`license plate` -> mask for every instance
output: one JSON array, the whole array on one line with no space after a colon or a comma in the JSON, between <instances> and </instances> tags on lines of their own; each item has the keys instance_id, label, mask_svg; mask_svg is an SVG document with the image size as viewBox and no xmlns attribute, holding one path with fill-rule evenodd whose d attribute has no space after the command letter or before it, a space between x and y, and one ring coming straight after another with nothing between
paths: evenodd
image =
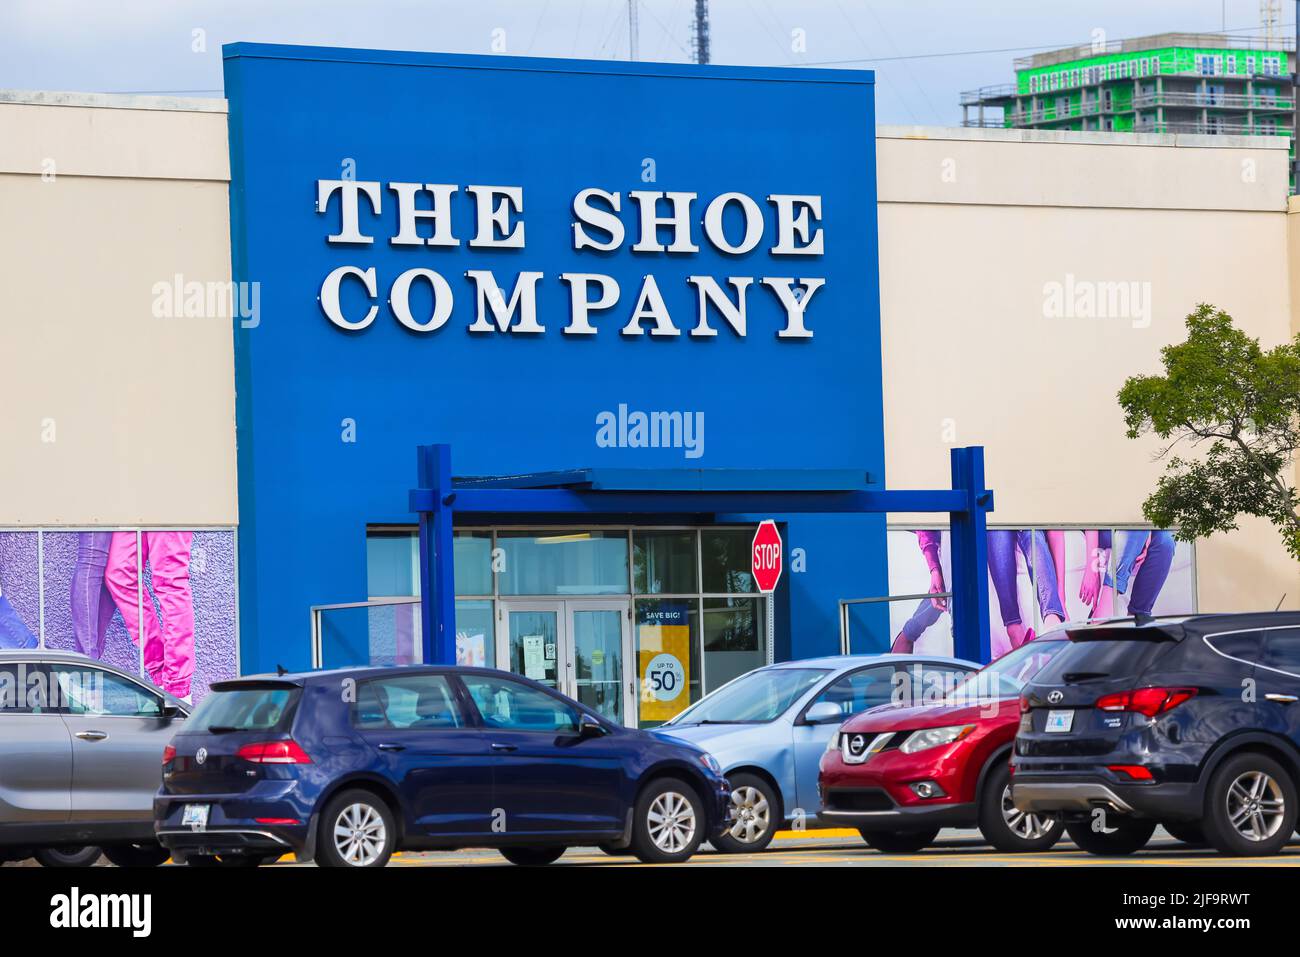
<instances>
[{"instance_id":1,"label":"license plate","mask_svg":"<svg viewBox=\"0 0 1300 957\"><path fill-rule=\"evenodd\" d=\"M1045 728L1046 733L1065 733L1071 730L1075 712L1071 710L1052 710L1048 712Z\"/></svg>"},{"instance_id":2,"label":"license plate","mask_svg":"<svg viewBox=\"0 0 1300 957\"><path fill-rule=\"evenodd\" d=\"M210 806L205 804L189 804L184 806L181 823L184 827L190 827L196 830L205 830L208 821Z\"/></svg>"}]
</instances>

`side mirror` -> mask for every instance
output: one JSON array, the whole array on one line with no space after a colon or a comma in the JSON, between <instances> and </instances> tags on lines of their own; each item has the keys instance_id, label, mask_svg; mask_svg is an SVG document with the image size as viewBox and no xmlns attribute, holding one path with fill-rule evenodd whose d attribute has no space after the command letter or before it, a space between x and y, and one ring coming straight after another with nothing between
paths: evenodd
<instances>
[{"instance_id":1,"label":"side mirror","mask_svg":"<svg viewBox=\"0 0 1300 957\"><path fill-rule=\"evenodd\" d=\"M805 723L815 725L825 724L834 722L839 723L843 721L845 717L840 707L832 702L825 701L816 703L809 707L804 716Z\"/></svg>"},{"instance_id":2,"label":"side mirror","mask_svg":"<svg viewBox=\"0 0 1300 957\"><path fill-rule=\"evenodd\" d=\"M161 704L160 712L160 716L164 719L170 720L182 716L182 711L178 706L165 702Z\"/></svg>"},{"instance_id":3,"label":"side mirror","mask_svg":"<svg viewBox=\"0 0 1300 957\"><path fill-rule=\"evenodd\" d=\"M589 714L583 713L579 717L577 733L580 739L585 739L603 736L608 733L602 724Z\"/></svg>"}]
</instances>

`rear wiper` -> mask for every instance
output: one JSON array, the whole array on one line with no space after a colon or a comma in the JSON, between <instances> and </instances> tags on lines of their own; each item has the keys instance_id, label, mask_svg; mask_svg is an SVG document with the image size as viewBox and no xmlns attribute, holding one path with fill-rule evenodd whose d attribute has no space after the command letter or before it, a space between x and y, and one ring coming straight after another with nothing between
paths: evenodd
<instances>
[{"instance_id":1,"label":"rear wiper","mask_svg":"<svg viewBox=\"0 0 1300 957\"><path fill-rule=\"evenodd\" d=\"M218 725L212 725L207 728L208 733L221 734L237 732L243 730L243 729L234 726Z\"/></svg>"},{"instance_id":2,"label":"rear wiper","mask_svg":"<svg viewBox=\"0 0 1300 957\"><path fill-rule=\"evenodd\" d=\"M1079 681L1085 681L1100 678L1109 677L1109 673L1097 672L1077 671L1079 672L1067 672L1062 675L1064 681L1068 683Z\"/></svg>"}]
</instances>

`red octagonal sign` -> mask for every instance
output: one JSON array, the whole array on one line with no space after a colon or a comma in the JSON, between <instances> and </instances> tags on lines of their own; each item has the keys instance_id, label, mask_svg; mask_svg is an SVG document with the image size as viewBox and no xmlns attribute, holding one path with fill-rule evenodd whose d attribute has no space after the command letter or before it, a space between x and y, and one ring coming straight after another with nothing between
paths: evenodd
<instances>
[{"instance_id":1,"label":"red octagonal sign","mask_svg":"<svg viewBox=\"0 0 1300 957\"><path fill-rule=\"evenodd\" d=\"M764 520L759 525L752 541L751 564L752 573L759 591L765 593L774 591L781 576L783 561L783 544L774 520Z\"/></svg>"}]
</instances>

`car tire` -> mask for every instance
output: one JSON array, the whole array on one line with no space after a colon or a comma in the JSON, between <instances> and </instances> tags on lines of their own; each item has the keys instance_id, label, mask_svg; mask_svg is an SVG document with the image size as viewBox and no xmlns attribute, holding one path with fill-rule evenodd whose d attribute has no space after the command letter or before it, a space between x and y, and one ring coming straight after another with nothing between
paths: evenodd
<instances>
[{"instance_id":1,"label":"car tire","mask_svg":"<svg viewBox=\"0 0 1300 957\"><path fill-rule=\"evenodd\" d=\"M679 863L691 858L703 840L706 820L702 803L694 788L678 778L659 778L646 785L638 796L634 812L632 852L643 863Z\"/></svg>"},{"instance_id":2,"label":"car tire","mask_svg":"<svg viewBox=\"0 0 1300 957\"><path fill-rule=\"evenodd\" d=\"M382 867L386 865L396 847L396 821L387 803L369 791L354 789L342 792L330 800L320 818L317 840L317 863L324 867Z\"/></svg>"},{"instance_id":3,"label":"car tire","mask_svg":"<svg viewBox=\"0 0 1300 957\"><path fill-rule=\"evenodd\" d=\"M998 765L988 771L978 801L978 827L985 840L998 851L1010 853L1029 853L1046 851L1055 845L1064 831L1064 825L1060 818L1049 815L1032 814L1016 810L1010 802L1010 769L1005 760L999 760Z\"/></svg>"},{"instance_id":4,"label":"car tire","mask_svg":"<svg viewBox=\"0 0 1300 957\"><path fill-rule=\"evenodd\" d=\"M872 848L883 853L894 854L905 854L919 852L933 843L939 832L939 828L925 831L909 831L905 832L878 830L861 828L859 832L864 841Z\"/></svg>"},{"instance_id":5,"label":"car tire","mask_svg":"<svg viewBox=\"0 0 1300 957\"><path fill-rule=\"evenodd\" d=\"M780 801L771 785L755 774L739 773L730 778L733 815L738 815L737 821L730 829L710 839L710 843L719 851L725 853L754 853L764 850L771 842L781 822Z\"/></svg>"},{"instance_id":6,"label":"car tire","mask_svg":"<svg viewBox=\"0 0 1300 957\"><path fill-rule=\"evenodd\" d=\"M1203 829L1196 824L1188 822L1162 822L1163 828L1178 841L1191 847L1205 847L1207 843Z\"/></svg>"},{"instance_id":7,"label":"car tire","mask_svg":"<svg viewBox=\"0 0 1300 957\"><path fill-rule=\"evenodd\" d=\"M1244 752L1228 758L1215 770L1206 789L1205 808L1202 822L1208 843L1222 853L1238 856L1258 856L1275 854L1289 842L1297 820L1297 788L1289 773L1273 758L1254 752Z\"/></svg>"},{"instance_id":8,"label":"car tire","mask_svg":"<svg viewBox=\"0 0 1300 957\"><path fill-rule=\"evenodd\" d=\"M1096 856L1124 856L1132 854L1146 846L1156 827L1155 821L1118 816L1112 816L1105 822L1109 832L1093 830L1093 819L1067 824L1065 829L1070 838L1081 849Z\"/></svg>"},{"instance_id":9,"label":"car tire","mask_svg":"<svg viewBox=\"0 0 1300 957\"><path fill-rule=\"evenodd\" d=\"M558 860L564 853L567 847L561 846L535 847L524 847L507 847L499 848L500 853L509 863L519 866L532 867L549 865Z\"/></svg>"},{"instance_id":10,"label":"car tire","mask_svg":"<svg viewBox=\"0 0 1300 957\"><path fill-rule=\"evenodd\" d=\"M157 842L136 843L104 846L103 853L110 863L121 868L156 867L166 862L170 857L170 851Z\"/></svg>"},{"instance_id":11,"label":"car tire","mask_svg":"<svg viewBox=\"0 0 1300 957\"><path fill-rule=\"evenodd\" d=\"M52 868L85 867L93 866L101 858L102 850L97 846L68 846L45 847L36 849L31 856L43 867Z\"/></svg>"}]
</instances>

